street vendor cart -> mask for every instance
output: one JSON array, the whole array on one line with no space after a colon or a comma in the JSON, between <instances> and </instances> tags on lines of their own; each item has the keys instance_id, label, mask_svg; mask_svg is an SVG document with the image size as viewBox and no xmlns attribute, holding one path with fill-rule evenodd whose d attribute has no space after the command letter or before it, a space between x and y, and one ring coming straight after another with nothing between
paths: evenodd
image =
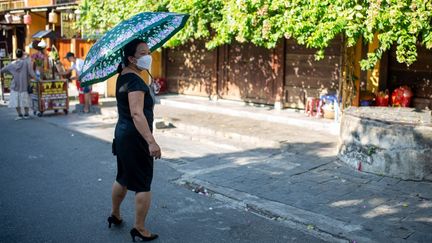
<instances>
[{"instance_id":1,"label":"street vendor cart","mask_svg":"<svg viewBox=\"0 0 432 243\"><path fill-rule=\"evenodd\" d=\"M32 100L32 107L35 115L41 117L45 111L52 110L55 112L62 110L66 116L68 113L69 108L68 87L68 80L58 79L60 80L38 80L40 81L32 80L31 82L33 93L30 95Z\"/></svg>"}]
</instances>

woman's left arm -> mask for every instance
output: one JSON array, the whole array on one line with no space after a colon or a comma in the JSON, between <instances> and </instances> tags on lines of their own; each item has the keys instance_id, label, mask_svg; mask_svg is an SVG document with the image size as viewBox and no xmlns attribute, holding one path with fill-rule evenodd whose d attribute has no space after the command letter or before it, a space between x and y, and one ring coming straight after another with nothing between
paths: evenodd
<instances>
[{"instance_id":1,"label":"woman's left arm","mask_svg":"<svg viewBox=\"0 0 432 243\"><path fill-rule=\"evenodd\" d=\"M133 91L128 93L129 106L132 118L135 126L138 131L144 139L145 139L149 146L150 157L151 155L157 159L161 158L161 150L159 146L156 142L152 134L146 118L144 114L144 97L145 93L142 91Z\"/></svg>"}]
</instances>

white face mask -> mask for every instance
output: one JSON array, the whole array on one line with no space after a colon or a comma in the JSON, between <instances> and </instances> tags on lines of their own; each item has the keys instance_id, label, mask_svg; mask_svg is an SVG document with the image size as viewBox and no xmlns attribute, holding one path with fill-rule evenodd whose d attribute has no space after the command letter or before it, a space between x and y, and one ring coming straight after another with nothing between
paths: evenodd
<instances>
[{"instance_id":1,"label":"white face mask","mask_svg":"<svg viewBox=\"0 0 432 243\"><path fill-rule=\"evenodd\" d=\"M152 61L152 56L150 55L145 55L137 59L137 63L136 64L139 69L144 70L150 70Z\"/></svg>"}]
</instances>

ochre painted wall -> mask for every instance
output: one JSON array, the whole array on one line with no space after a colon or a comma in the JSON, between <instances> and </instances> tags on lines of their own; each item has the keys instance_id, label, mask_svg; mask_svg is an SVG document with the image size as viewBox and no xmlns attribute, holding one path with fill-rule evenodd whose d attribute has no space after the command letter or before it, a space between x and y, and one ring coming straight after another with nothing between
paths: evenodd
<instances>
[{"instance_id":1,"label":"ochre painted wall","mask_svg":"<svg viewBox=\"0 0 432 243\"><path fill-rule=\"evenodd\" d=\"M42 6L47 6L55 4L53 0L27 0L27 7Z\"/></svg>"},{"instance_id":2,"label":"ochre painted wall","mask_svg":"<svg viewBox=\"0 0 432 243\"><path fill-rule=\"evenodd\" d=\"M154 78L158 78L162 76L162 52L160 51L154 51L152 54L152 64L151 73Z\"/></svg>"},{"instance_id":3,"label":"ochre painted wall","mask_svg":"<svg viewBox=\"0 0 432 243\"><path fill-rule=\"evenodd\" d=\"M118 76L119 75L115 75L106 81L107 83L107 96L110 97L115 97L116 80Z\"/></svg>"},{"instance_id":4,"label":"ochre painted wall","mask_svg":"<svg viewBox=\"0 0 432 243\"><path fill-rule=\"evenodd\" d=\"M27 53L31 53L29 54L35 53L35 50L30 50L27 46L31 43L32 39L31 37L37 32L43 30L45 30L47 22L45 16L45 12L40 12L36 13L30 12L30 14L32 18L32 22L30 25L26 25L26 30L27 28L25 43L26 48L25 48Z\"/></svg>"},{"instance_id":5,"label":"ochre painted wall","mask_svg":"<svg viewBox=\"0 0 432 243\"><path fill-rule=\"evenodd\" d=\"M379 60L372 70L368 70L367 73L367 87L366 85L367 90L373 93L377 92L379 88L379 84L380 80L379 81L380 69L380 63ZM372 52L376 50L378 48L379 42L377 35L377 34L374 37L373 42L369 44L368 51L368 52Z\"/></svg>"}]
</instances>

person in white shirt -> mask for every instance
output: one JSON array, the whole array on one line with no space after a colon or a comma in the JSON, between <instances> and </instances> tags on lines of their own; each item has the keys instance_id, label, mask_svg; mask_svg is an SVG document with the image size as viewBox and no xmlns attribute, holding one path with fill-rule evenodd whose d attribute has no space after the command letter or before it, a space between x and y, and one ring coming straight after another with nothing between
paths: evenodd
<instances>
[{"instance_id":1,"label":"person in white shirt","mask_svg":"<svg viewBox=\"0 0 432 243\"><path fill-rule=\"evenodd\" d=\"M69 69L63 73L60 74L63 75L69 75L74 69L77 75L71 78L73 80L77 80L77 85L79 89L79 91L83 93L85 102L84 103L84 113L89 113L90 109L91 95L92 88L89 86L84 87L78 86L80 82L79 77L80 74L84 64L84 62L82 59L78 58L75 57L74 53L70 52L68 52L65 57L72 65L70 69Z\"/></svg>"}]
</instances>

